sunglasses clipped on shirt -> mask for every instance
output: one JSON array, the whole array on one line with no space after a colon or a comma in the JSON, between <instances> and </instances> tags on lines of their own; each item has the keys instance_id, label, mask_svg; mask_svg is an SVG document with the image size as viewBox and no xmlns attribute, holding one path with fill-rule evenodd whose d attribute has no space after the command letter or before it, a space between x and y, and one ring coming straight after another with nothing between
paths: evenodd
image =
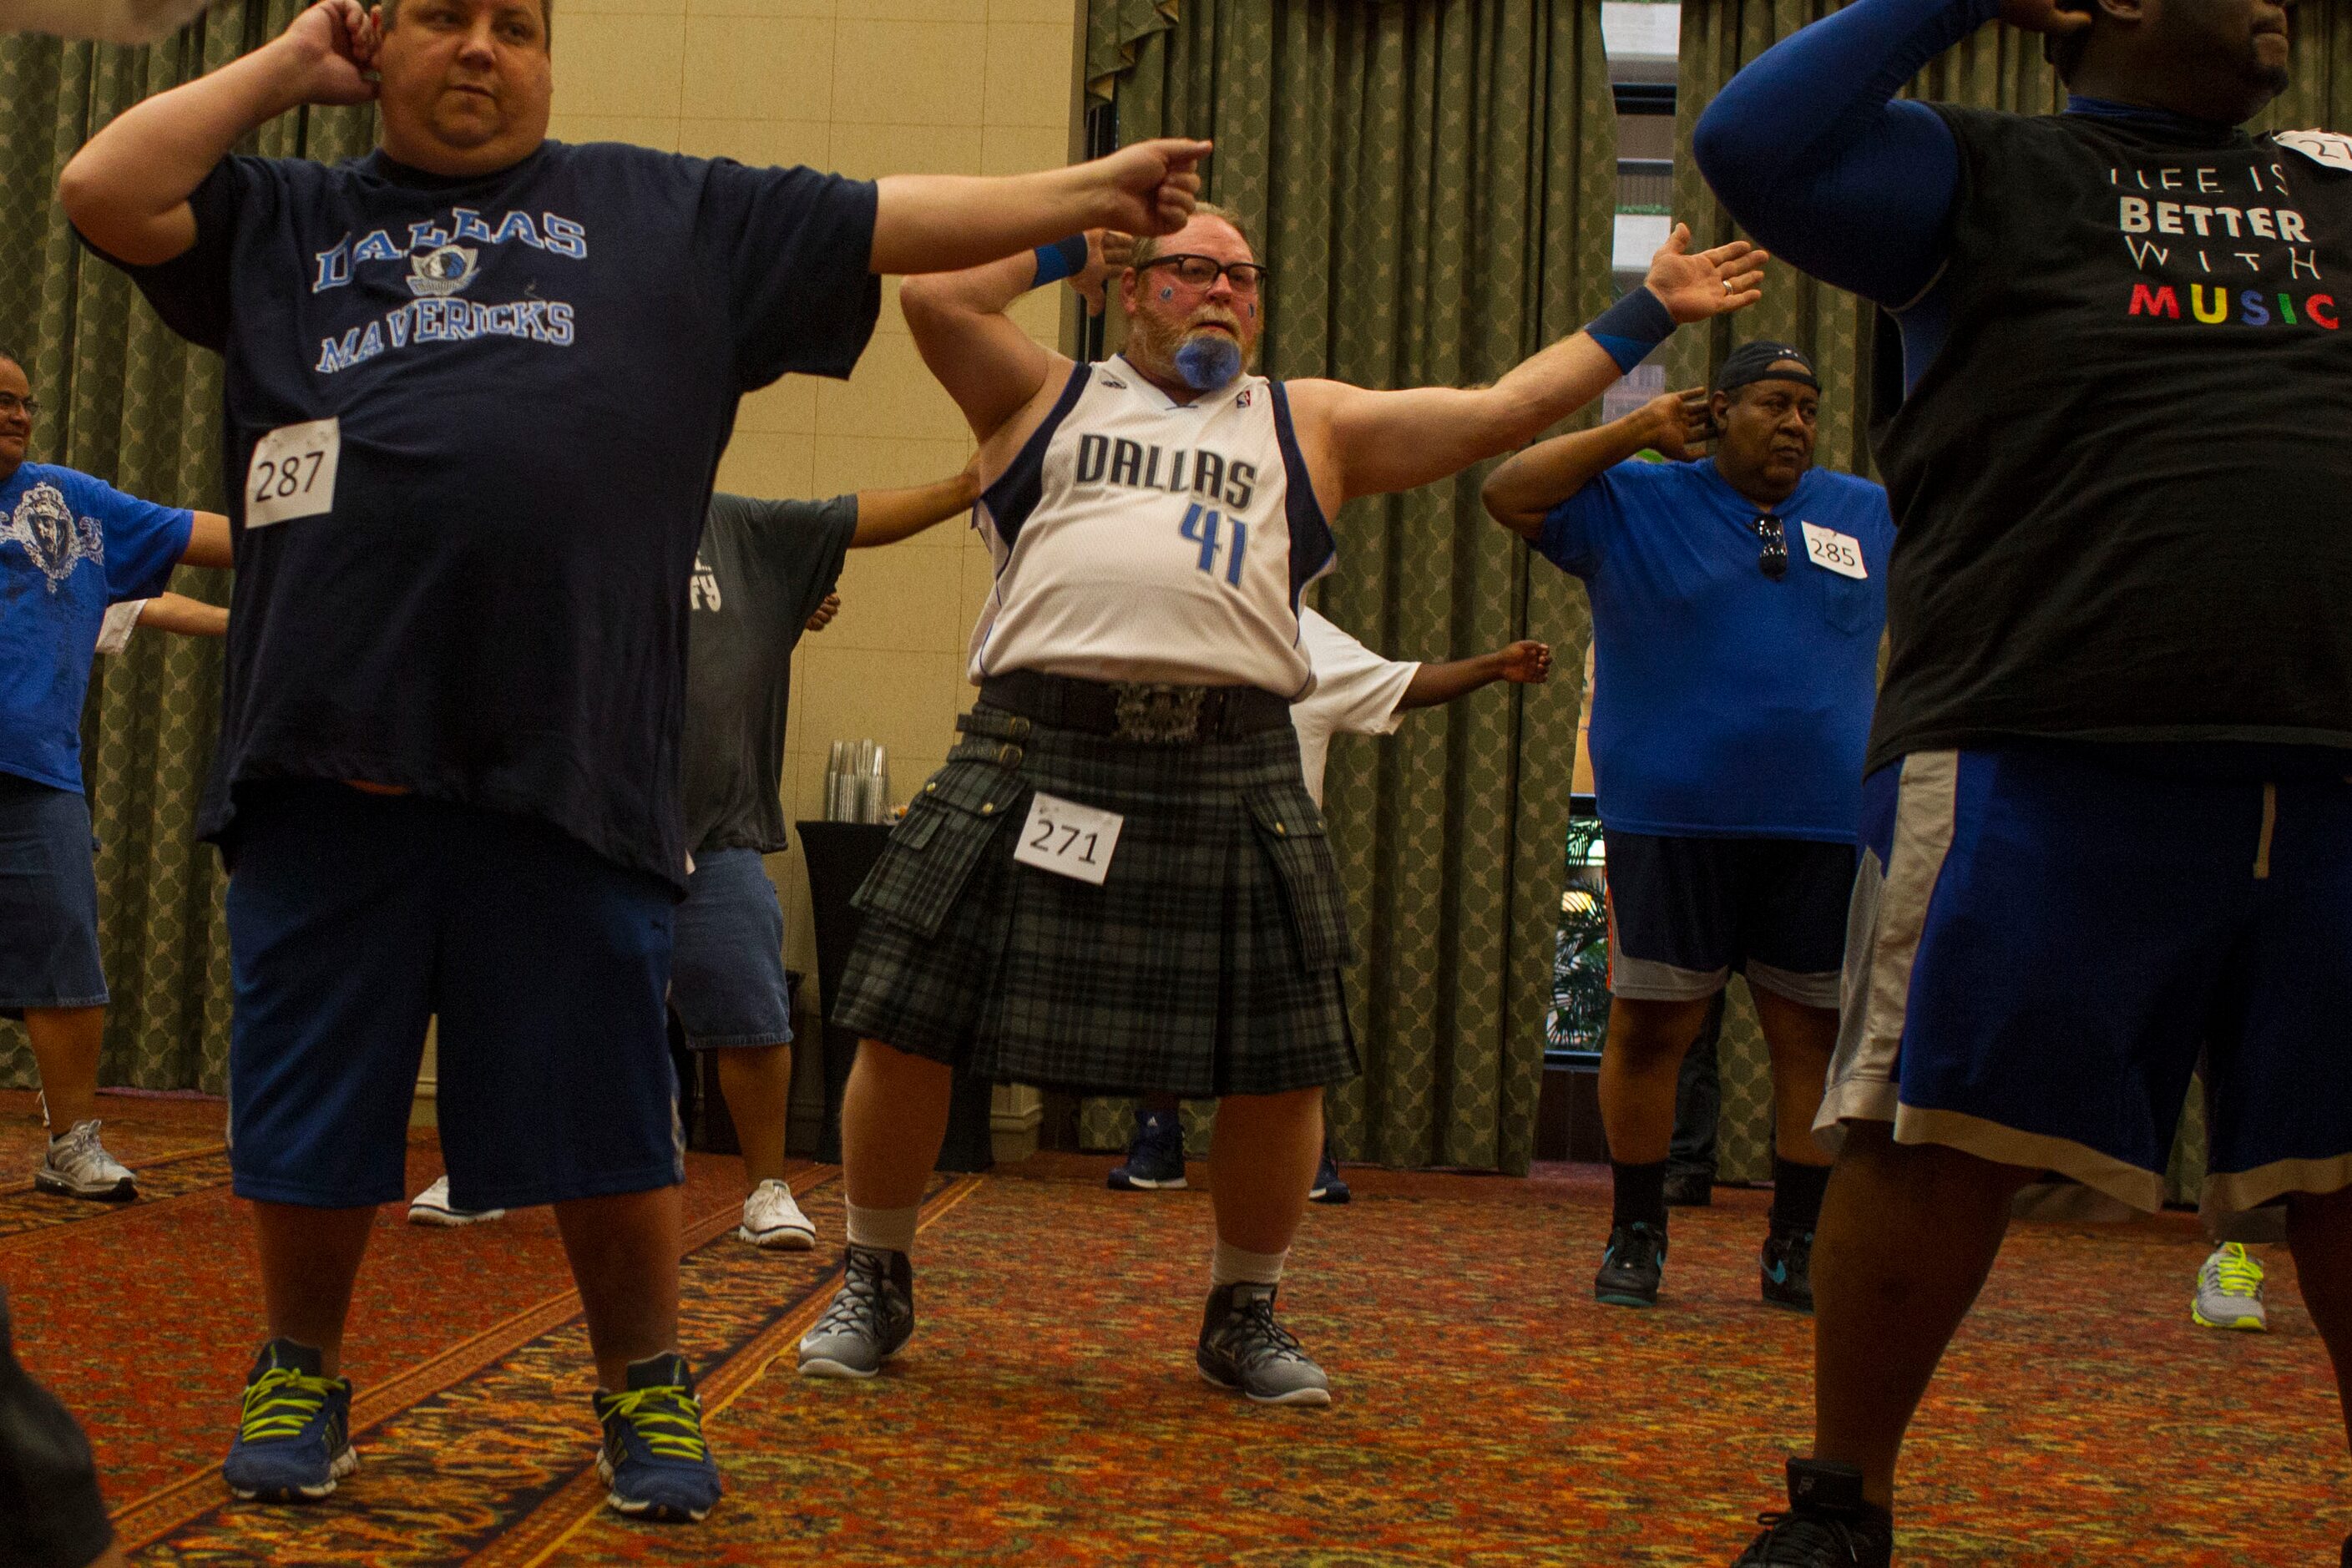
<instances>
[{"instance_id":1,"label":"sunglasses clipped on shirt","mask_svg":"<svg viewBox=\"0 0 2352 1568\"><path fill-rule=\"evenodd\" d=\"M1250 262L1221 263L1212 257L1184 253L1152 258L1136 268L1139 273L1163 267L1172 271L1177 279L1192 288L1205 289L1213 287L1221 275L1229 280L1234 293L1246 296L1258 294L1267 276L1267 268Z\"/></svg>"},{"instance_id":2,"label":"sunglasses clipped on shirt","mask_svg":"<svg viewBox=\"0 0 2352 1568\"><path fill-rule=\"evenodd\" d=\"M1769 579L1778 583L1785 577L1790 563L1787 537L1781 519L1769 515L1759 515L1751 524L1760 544L1758 564L1759 571Z\"/></svg>"}]
</instances>

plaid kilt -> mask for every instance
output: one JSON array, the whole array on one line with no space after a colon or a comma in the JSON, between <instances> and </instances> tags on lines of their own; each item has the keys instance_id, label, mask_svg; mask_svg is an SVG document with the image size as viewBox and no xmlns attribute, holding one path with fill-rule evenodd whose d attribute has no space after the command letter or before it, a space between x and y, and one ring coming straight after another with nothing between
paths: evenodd
<instances>
[{"instance_id":1,"label":"plaid kilt","mask_svg":"<svg viewBox=\"0 0 2352 1568\"><path fill-rule=\"evenodd\" d=\"M1351 960L1342 894L1320 811L1305 790L1296 734L1286 727L1239 740L1155 745L1038 726L982 704L958 722L967 737L919 794L854 902L864 917L831 1022L900 1049L1002 1081L1108 1094L1166 1092L1197 1098L1282 1092L1343 1082L1360 1070L1345 1015L1340 970ZM1099 888L1013 860L1033 790L1124 816L1106 882Z\"/></svg>"}]
</instances>

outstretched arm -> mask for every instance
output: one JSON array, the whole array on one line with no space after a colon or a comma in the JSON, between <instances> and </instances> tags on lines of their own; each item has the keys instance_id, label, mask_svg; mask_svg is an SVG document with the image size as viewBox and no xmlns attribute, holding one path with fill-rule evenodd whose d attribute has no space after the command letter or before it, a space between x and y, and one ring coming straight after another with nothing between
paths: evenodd
<instances>
[{"instance_id":1,"label":"outstretched arm","mask_svg":"<svg viewBox=\"0 0 2352 1568\"><path fill-rule=\"evenodd\" d=\"M1302 444L1327 515L1354 497L1414 489L1524 444L1596 397L1673 331L1673 326L1742 309L1759 300L1765 254L1741 240L1694 256L1687 227L1679 225L1654 258L1645 284L1593 323L1525 361L1487 387L1373 391L1330 381L1300 381L1290 389Z\"/></svg>"},{"instance_id":2,"label":"outstretched arm","mask_svg":"<svg viewBox=\"0 0 2352 1568\"><path fill-rule=\"evenodd\" d=\"M1895 97L1923 66L2000 14L2018 26L2063 33L2090 25L2088 16L2058 9L2062 0L1858 0L1780 42L1738 74L1711 102L1696 126L1692 152L1704 176L1740 227L1811 276L1894 309L1906 306L1930 287L1941 267L1949 214L1958 188L1959 155L1949 129L1932 109Z\"/></svg>"},{"instance_id":3,"label":"outstretched arm","mask_svg":"<svg viewBox=\"0 0 2352 1568\"><path fill-rule=\"evenodd\" d=\"M228 609L168 592L145 601L136 622L141 626L185 636L217 637L225 636L228 626Z\"/></svg>"},{"instance_id":4,"label":"outstretched arm","mask_svg":"<svg viewBox=\"0 0 2352 1568\"><path fill-rule=\"evenodd\" d=\"M877 547L894 543L970 510L980 493L976 458L956 475L925 486L905 489L857 492L857 524L850 543L851 548Z\"/></svg>"},{"instance_id":5,"label":"outstretched arm","mask_svg":"<svg viewBox=\"0 0 2352 1568\"><path fill-rule=\"evenodd\" d=\"M1610 468L1651 447L1677 461L1689 459L1711 435L1707 395L1703 390L1664 394L1619 419L1596 428L1560 436L1521 451L1494 469L1483 486L1482 500L1491 516L1522 538L1536 542L1550 511Z\"/></svg>"},{"instance_id":6,"label":"outstretched arm","mask_svg":"<svg viewBox=\"0 0 2352 1568\"><path fill-rule=\"evenodd\" d=\"M379 36L375 22L357 0L320 0L269 44L219 68L132 106L89 140L61 172L58 201L75 227L102 252L130 265L157 265L187 252L197 241L195 220L188 198L245 133L290 108L307 104L351 104L373 100L377 88L370 75Z\"/></svg>"},{"instance_id":7,"label":"outstretched arm","mask_svg":"<svg viewBox=\"0 0 2352 1568\"><path fill-rule=\"evenodd\" d=\"M198 510L193 513L194 521L188 543L181 556L182 563L206 568L228 568L234 565L230 529L227 518L221 514Z\"/></svg>"},{"instance_id":8,"label":"outstretched arm","mask_svg":"<svg viewBox=\"0 0 2352 1568\"><path fill-rule=\"evenodd\" d=\"M1548 645L1537 641L1521 640L1492 652L1465 659L1420 666L1396 706L1401 710L1439 706L1501 679L1518 684L1540 684L1548 681L1553 655Z\"/></svg>"},{"instance_id":9,"label":"outstretched arm","mask_svg":"<svg viewBox=\"0 0 2352 1568\"><path fill-rule=\"evenodd\" d=\"M1192 211L1201 182L1194 169L1211 149L1210 142L1160 138L1137 143L1102 159L1062 169L1010 177L897 175L881 179L870 265L876 273L918 274L968 269L1041 246L1089 228L1107 227L1132 234L1163 235L1181 228Z\"/></svg>"}]
</instances>

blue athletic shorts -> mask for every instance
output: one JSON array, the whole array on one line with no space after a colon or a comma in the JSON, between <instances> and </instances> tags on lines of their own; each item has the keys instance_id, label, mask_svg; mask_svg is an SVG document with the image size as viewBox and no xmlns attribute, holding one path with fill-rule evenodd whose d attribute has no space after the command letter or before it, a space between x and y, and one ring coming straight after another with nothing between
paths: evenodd
<instances>
[{"instance_id":1,"label":"blue athletic shorts","mask_svg":"<svg viewBox=\"0 0 2352 1568\"><path fill-rule=\"evenodd\" d=\"M25 1008L83 1008L109 1001L100 959L91 828L86 800L80 794L0 772L0 1016L21 1017Z\"/></svg>"},{"instance_id":2,"label":"blue athletic shorts","mask_svg":"<svg viewBox=\"0 0 2352 1568\"><path fill-rule=\"evenodd\" d=\"M1610 989L1615 996L1634 1000L1690 1001L1709 998L1723 989L1732 970L1743 971L1749 983L1804 1005L1833 1009L1839 1005L1847 911L1853 892L1857 850L1850 844L1779 838L1665 837L1611 832L1605 837Z\"/></svg>"},{"instance_id":3,"label":"blue athletic shorts","mask_svg":"<svg viewBox=\"0 0 2352 1568\"><path fill-rule=\"evenodd\" d=\"M350 1207L404 1199L405 1134L428 1017L437 1016L437 1116L454 1205L463 1208L515 1207L656 1188L684 1179L665 1016L675 894L659 879L614 865L551 826L522 817L414 796L377 796L331 783L244 787L226 904L234 985L229 1091L234 1190L242 1197L307 1206Z\"/></svg>"},{"instance_id":4,"label":"blue athletic shorts","mask_svg":"<svg viewBox=\"0 0 2352 1568\"><path fill-rule=\"evenodd\" d=\"M782 952L785 926L779 899L757 849L734 848L697 855L685 901L677 907L675 949L669 1002L681 1025L687 1046L695 1049L769 1047L793 1040L787 983Z\"/></svg>"},{"instance_id":5,"label":"blue athletic shorts","mask_svg":"<svg viewBox=\"0 0 2352 1568\"><path fill-rule=\"evenodd\" d=\"M1898 1142L1945 1144L2005 1164L2060 1171L2144 1210L2158 1207L2178 1121L2201 1047L2207 1053L2210 1098L2208 1210L2232 1214L2291 1191L2328 1192L2352 1184L2352 1058L2342 1000L2352 988L2352 786L2342 781L2212 782L2135 771L2084 745L1915 753L1865 781L1863 864L1854 892L1842 1037L1817 1129L1831 1142L1844 1121L1892 1121Z\"/></svg>"}]
</instances>

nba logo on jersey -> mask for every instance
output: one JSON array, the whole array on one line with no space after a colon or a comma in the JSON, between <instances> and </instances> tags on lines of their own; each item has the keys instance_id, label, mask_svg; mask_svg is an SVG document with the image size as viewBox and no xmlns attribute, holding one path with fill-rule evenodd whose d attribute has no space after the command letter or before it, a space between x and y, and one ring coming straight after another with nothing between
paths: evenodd
<instances>
[{"instance_id":1,"label":"nba logo on jersey","mask_svg":"<svg viewBox=\"0 0 2352 1568\"><path fill-rule=\"evenodd\" d=\"M1238 409L1245 409L1251 406L1253 396L1253 389L1245 387L1237 395L1234 405Z\"/></svg>"}]
</instances>

